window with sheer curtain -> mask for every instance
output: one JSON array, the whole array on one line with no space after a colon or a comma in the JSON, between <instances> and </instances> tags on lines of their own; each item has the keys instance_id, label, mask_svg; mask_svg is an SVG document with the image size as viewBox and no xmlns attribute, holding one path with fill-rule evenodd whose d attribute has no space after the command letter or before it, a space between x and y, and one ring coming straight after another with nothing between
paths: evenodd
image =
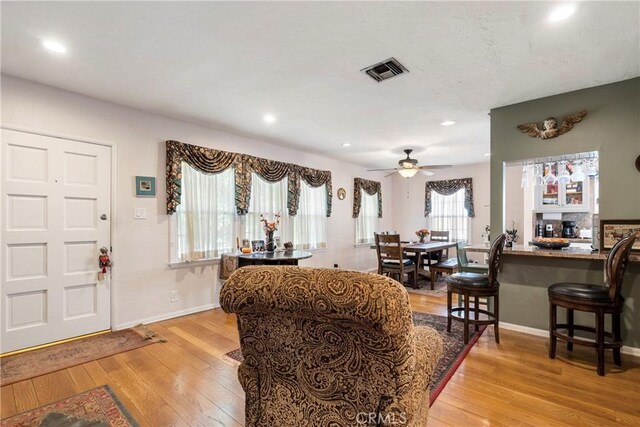
<instances>
[{"instance_id":1,"label":"window with sheer curtain","mask_svg":"<svg viewBox=\"0 0 640 427\"><path fill-rule=\"evenodd\" d=\"M217 174L208 174L197 171L183 161L182 166L182 202L177 208L172 220L174 228L172 243L173 251L173 261L191 261L219 257L222 253L234 250L235 190L234 170L231 168Z\"/></svg>"},{"instance_id":2,"label":"window with sheer curtain","mask_svg":"<svg viewBox=\"0 0 640 427\"><path fill-rule=\"evenodd\" d=\"M293 241L295 249L305 249L303 250L327 248L327 227L326 206L327 202L326 185L318 187L311 187L301 180L301 189L298 214L292 218L293 234Z\"/></svg>"},{"instance_id":3,"label":"window with sheer curtain","mask_svg":"<svg viewBox=\"0 0 640 427\"><path fill-rule=\"evenodd\" d=\"M288 185L286 179L276 182L268 182L262 179L259 175L254 173L251 182L251 197L247 213L241 221L244 223L244 238L251 240L265 240L265 232L259 216L264 215L269 222L274 221L277 214L281 215L279 227L273 236L280 236L281 242L292 241L293 234L289 216L287 214L287 197Z\"/></svg>"},{"instance_id":4,"label":"window with sheer curtain","mask_svg":"<svg viewBox=\"0 0 640 427\"><path fill-rule=\"evenodd\" d=\"M222 253L235 251L237 237L253 240L265 240L265 233L259 215L264 215L269 221L273 221L276 214L280 213L280 224L274 236L280 237L281 244L292 240L296 249L321 249L327 246L326 190L325 186L314 188L302 181L298 214L294 217L289 216L287 206L288 184L286 179L274 183L266 182L256 174L252 174L251 197L248 212L245 216L237 217L235 206L235 182L234 169L230 168L220 174L208 174L200 172L183 163L182 168L182 202L176 207L176 213L172 218L174 231L172 235L172 262L194 261L220 257Z\"/></svg>"},{"instance_id":5,"label":"window with sheer curtain","mask_svg":"<svg viewBox=\"0 0 640 427\"><path fill-rule=\"evenodd\" d=\"M368 195L364 190L360 189L362 196L361 198L362 202L359 215L356 219L356 244L365 244L374 242L374 234L378 227L379 222L378 213L378 194Z\"/></svg>"},{"instance_id":6,"label":"window with sheer curtain","mask_svg":"<svg viewBox=\"0 0 640 427\"><path fill-rule=\"evenodd\" d=\"M465 189L462 189L451 195L441 195L434 191L432 194L432 211L429 217L429 229L432 230L450 231L450 239L470 241L471 230L470 229L470 219L464 205L465 197Z\"/></svg>"}]
</instances>

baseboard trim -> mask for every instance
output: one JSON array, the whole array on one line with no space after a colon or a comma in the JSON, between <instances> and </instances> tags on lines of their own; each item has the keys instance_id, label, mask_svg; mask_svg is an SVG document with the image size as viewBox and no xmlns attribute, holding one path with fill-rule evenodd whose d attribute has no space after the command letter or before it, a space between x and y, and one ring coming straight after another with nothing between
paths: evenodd
<instances>
[{"instance_id":1,"label":"baseboard trim","mask_svg":"<svg viewBox=\"0 0 640 427\"><path fill-rule=\"evenodd\" d=\"M171 312L159 315L127 322L113 326L113 330L119 330L124 329L135 326L141 324L148 324L183 316L217 308L220 306L212 303L204 305L181 310Z\"/></svg>"},{"instance_id":2,"label":"baseboard trim","mask_svg":"<svg viewBox=\"0 0 640 427\"><path fill-rule=\"evenodd\" d=\"M549 337L549 333L547 330L543 330L504 322L499 323L500 328L528 334L542 337L547 338ZM625 346L621 347L621 353L637 357L640 357L640 348Z\"/></svg>"}]
</instances>

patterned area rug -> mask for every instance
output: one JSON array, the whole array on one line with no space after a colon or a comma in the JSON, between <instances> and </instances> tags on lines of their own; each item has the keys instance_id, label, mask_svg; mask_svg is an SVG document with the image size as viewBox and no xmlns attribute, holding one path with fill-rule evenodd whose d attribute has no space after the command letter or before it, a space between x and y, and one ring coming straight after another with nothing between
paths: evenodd
<instances>
[{"instance_id":1,"label":"patterned area rug","mask_svg":"<svg viewBox=\"0 0 640 427\"><path fill-rule=\"evenodd\" d=\"M479 338L486 328L486 326L481 326L479 333L475 334L472 326L470 329L470 338L469 342L466 346L463 341L463 326L461 322L452 322L452 330L450 333L446 332L447 317L426 313L414 312L413 317L414 324L418 326L429 326L436 330L441 336L443 340L443 355L434 371L430 386L430 405L434 404L433 403L462 362L464 358ZM237 349L224 354L224 360L237 367L243 360L241 349Z\"/></svg>"},{"instance_id":2,"label":"patterned area rug","mask_svg":"<svg viewBox=\"0 0 640 427\"><path fill-rule=\"evenodd\" d=\"M0 424L3 427L60 427L64 426L81 427L105 427L109 426L120 427L138 426L138 424L113 392L108 385L99 387L63 400L40 407L2 420Z\"/></svg>"},{"instance_id":3,"label":"patterned area rug","mask_svg":"<svg viewBox=\"0 0 640 427\"><path fill-rule=\"evenodd\" d=\"M405 283L403 284L406 290L410 293L437 297L446 296L446 291L447 291L445 279L447 277L438 276L433 290L431 290L431 282L422 277L419 278L418 282L419 288L417 289L413 288L410 284Z\"/></svg>"},{"instance_id":4,"label":"patterned area rug","mask_svg":"<svg viewBox=\"0 0 640 427\"><path fill-rule=\"evenodd\" d=\"M140 325L133 328L97 335L22 353L4 357L0 361L0 381L3 386L84 363L141 347L157 342L166 341L144 325Z\"/></svg>"}]
</instances>

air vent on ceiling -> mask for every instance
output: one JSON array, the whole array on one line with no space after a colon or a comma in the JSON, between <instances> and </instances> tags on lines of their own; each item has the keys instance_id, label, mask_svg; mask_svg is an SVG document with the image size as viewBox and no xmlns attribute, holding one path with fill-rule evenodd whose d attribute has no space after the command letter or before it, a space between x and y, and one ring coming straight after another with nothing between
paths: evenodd
<instances>
[{"instance_id":1,"label":"air vent on ceiling","mask_svg":"<svg viewBox=\"0 0 640 427\"><path fill-rule=\"evenodd\" d=\"M391 57L391 58L363 69L361 71L367 74L373 79L378 82L389 79L395 76L410 72L399 62L395 58Z\"/></svg>"}]
</instances>

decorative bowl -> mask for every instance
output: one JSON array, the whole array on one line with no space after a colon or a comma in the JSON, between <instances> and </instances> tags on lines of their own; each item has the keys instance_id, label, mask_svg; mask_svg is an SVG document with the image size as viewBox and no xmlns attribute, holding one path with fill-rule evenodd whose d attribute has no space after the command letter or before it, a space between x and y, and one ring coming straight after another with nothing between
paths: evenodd
<instances>
[{"instance_id":1,"label":"decorative bowl","mask_svg":"<svg viewBox=\"0 0 640 427\"><path fill-rule=\"evenodd\" d=\"M570 246L570 242L566 239L558 238L538 238L540 239L533 240L532 243L535 246L539 248L550 249L559 249Z\"/></svg>"}]
</instances>

